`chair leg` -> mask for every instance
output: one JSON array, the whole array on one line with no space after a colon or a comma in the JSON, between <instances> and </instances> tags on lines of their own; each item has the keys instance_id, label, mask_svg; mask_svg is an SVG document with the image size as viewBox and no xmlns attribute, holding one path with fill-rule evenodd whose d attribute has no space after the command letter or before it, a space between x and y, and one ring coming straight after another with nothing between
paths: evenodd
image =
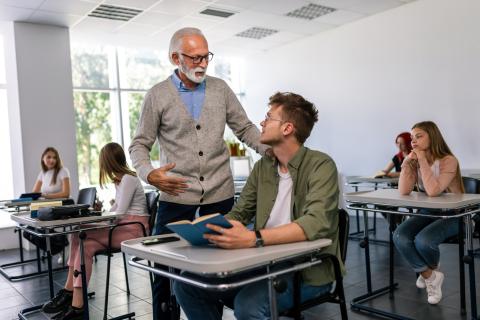
<instances>
[{"instance_id":1,"label":"chair leg","mask_svg":"<svg viewBox=\"0 0 480 320\"><path fill-rule=\"evenodd\" d=\"M129 283L128 276L127 268L126 257L125 253L122 252L123 258L124 269L126 282L126 289L127 295L130 295Z\"/></svg>"},{"instance_id":2,"label":"chair leg","mask_svg":"<svg viewBox=\"0 0 480 320\"><path fill-rule=\"evenodd\" d=\"M107 320L108 301L109 291L110 270L111 260L111 255L110 252L107 256L107 273L106 282L105 297L104 310L104 314L103 319L106 320Z\"/></svg>"}]
</instances>

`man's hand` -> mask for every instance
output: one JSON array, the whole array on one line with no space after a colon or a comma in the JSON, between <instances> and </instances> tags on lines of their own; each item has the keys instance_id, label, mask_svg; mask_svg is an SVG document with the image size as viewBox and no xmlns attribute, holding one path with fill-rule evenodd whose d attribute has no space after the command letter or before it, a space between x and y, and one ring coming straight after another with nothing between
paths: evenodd
<instances>
[{"instance_id":1,"label":"man's hand","mask_svg":"<svg viewBox=\"0 0 480 320\"><path fill-rule=\"evenodd\" d=\"M152 185L156 187L160 190L170 195L177 196L182 193L188 188L187 179L173 176L168 176L166 173L175 167L175 163L169 163L169 164L154 170L150 172L147 178L148 182Z\"/></svg>"},{"instance_id":2,"label":"man's hand","mask_svg":"<svg viewBox=\"0 0 480 320\"><path fill-rule=\"evenodd\" d=\"M233 220L228 220L234 227L227 229L216 225L210 224L205 225L210 229L219 233L219 235L208 234L204 234L204 238L208 239L212 243L222 248L232 249L239 248L246 248L255 247L256 237L254 232L247 229L241 222Z\"/></svg>"}]
</instances>

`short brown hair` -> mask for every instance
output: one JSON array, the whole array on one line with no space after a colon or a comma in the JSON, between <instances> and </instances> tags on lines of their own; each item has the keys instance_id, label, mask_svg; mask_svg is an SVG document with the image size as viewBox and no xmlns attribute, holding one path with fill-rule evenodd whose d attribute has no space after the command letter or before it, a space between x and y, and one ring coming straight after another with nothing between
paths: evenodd
<instances>
[{"instance_id":1,"label":"short brown hair","mask_svg":"<svg viewBox=\"0 0 480 320\"><path fill-rule=\"evenodd\" d=\"M310 135L314 125L314 123L318 121L318 111L314 105L314 104L306 100L300 95L289 92L277 92L269 98L269 106L282 106L282 120L290 122L294 125L295 129L294 134L298 141L303 144Z\"/></svg>"},{"instance_id":2,"label":"short brown hair","mask_svg":"<svg viewBox=\"0 0 480 320\"><path fill-rule=\"evenodd\" d=\"M136 177L136 173L132 170L128 166L123 148L117 143L112 142L107 144L101 149L99 157L100 168L99 177L100 186L102 187L108 183L108 179L114 183L120 183L122 175L128 174Z\"/></svg>"}]
</instances>

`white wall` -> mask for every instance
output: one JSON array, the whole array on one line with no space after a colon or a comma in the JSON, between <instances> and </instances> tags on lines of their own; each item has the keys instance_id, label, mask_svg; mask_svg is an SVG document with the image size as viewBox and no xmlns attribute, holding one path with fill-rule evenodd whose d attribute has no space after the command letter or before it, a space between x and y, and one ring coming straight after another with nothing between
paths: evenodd
<instances>
[{"instance_id":1,"label":"white wall","mask_svg":"<svg viewBox=\"0 0 480 320\"><path fill-rule=\"evenodd\" d=\"M438 124L448 143L460 161L462 168L480 168L480 12L480 2L475 0L420 0L400 7L267 52L263 55L248 58L245 106L251 118L258 123L265 113L268 97L276 91L290 91L301 94L318 106L320 119L306 145L326 152L334 158L340 171L347 175L370 175L383 168L397 151L393 141L400 131L409 131L414 123L424 120L433 120Z\"/></svg>"},{"instance_id":2,"label":"white wall","mask_svg":"<svg viewBox=\"0 0 480 320\"><path fill-rule=\"evenodd\" d=\"M70 170L72 191L71 196L75 198L78 192L78 177L73 98L72 75L70 59L70 46L68 28L35 24L14 22L13 27L13 44L8 48L7 67L7 79L9 104L10 130L14 171L14 191L16 195L32 188L40 169L40 155L47 146L52 146L58 149L65 167Z\"/></svg>"}]
</instances>

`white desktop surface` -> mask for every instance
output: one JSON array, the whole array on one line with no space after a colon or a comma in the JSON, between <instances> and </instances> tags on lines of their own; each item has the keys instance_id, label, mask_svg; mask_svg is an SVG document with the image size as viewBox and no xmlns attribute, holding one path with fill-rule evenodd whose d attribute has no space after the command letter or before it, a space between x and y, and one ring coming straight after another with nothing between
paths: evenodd
<instances>
[{"instance_id":1,"label":"white desktop surface","mask_svg":"<svg viewBox=\"0 0 480 320\"><path fill-rule=\"evenodd\" d=\"M412 192L408 195L401 195L397 189L380 189L380 190L360 192L348 193L344 194L345 201L350 202L384 205L399 207L409 207L433 209L456 209L473 205L480 204L480 194L461 194L445 193L435 197L430 197L422 192Z\"/></svg>"},{"instance_id":2,"label":"white desktop surface","mask_svg":"<svg viewBox=\"0 0 480 320\"><path fill-rule=\"evenodd\" d=\"M345 178L347 184L357 184L362 183L377 184L398 183L399 179L400 178L392 178L388 177L380 178L376 178L360 176L348 176Z\"/></svg>"},{"instance_id":3,"label":"white desktop surface","mask_svg":"<svg viewBox=\"0 0 480 320\"><path fill-rule=\"evenodd\" d=\"M118 218L123 216L125 214L117 214L114 212L105 212L100 216L92 216L72 218L56 220L46 221L41 221L36 218L31 218L30 210L25 212L13 213L10 215L11 219L19 224L24 225L30 226L38 228L45 228L61 226L68 225L76 225L90 223L100 222L110 220L113 218Z\"/></svg>"},{"instance_id":4,"label":"white desktop surface","mask_svg":"<svg viewBox=\"0 0 480 320\"><path fill-rule=\"evenodd\" d=\"M181 270L204 275L224 275L231 274L256 267L268 264L272 262L303 255L312 252L318 251L330 245L332 241L329 239L321 239L313 241L305 241L287 244L269 246L258 248L236 249L223 249L213 246L192 246L184 240L162 244L146 246L140 243L144 240L159 237L155 236L124 241L121 246L123 252L144 259Z\"/></svg>"}]
</instances>

